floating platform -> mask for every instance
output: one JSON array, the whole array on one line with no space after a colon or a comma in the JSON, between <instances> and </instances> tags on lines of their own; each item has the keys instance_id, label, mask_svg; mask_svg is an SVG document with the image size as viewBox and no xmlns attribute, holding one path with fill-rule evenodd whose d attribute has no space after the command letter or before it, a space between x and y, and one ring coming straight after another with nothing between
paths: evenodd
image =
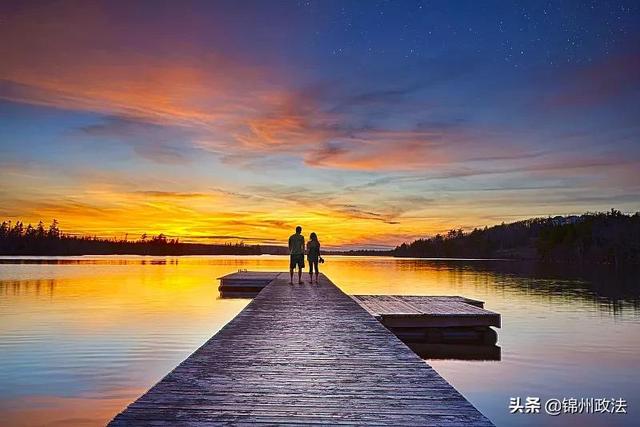
<instances>
[{"instance_id":1,"label":"floating platform","mask_svg":"<svg viewBox=\"0 0 640 427\"><path fill-rule=\"evenodd\" d=\"M318 284L289 285L289 273L278 275L229 323L164 378L112 420L111 426L299 424L310 425L354 425L491 426L491 422L484 416L452 386L355 301L322 274Z\"/></svg>"},{"instance_id":2,"label":"floating platform","mask_svg":"<svg viewBox=\"0 0 640 427\"><path fill-rule=\"evenodd\" d=\"M394 327L463 327L490 326L501 327L500 314L482 308L484 304L482 301L473 300L458 296L409 296L379 295L353 295L352 297L367 311L387 326Z\"/></svg>"},{"instance_id":3,"label":"floating platform","mask_svg":"<svg viewBox=\"0 0 640 427\"><path fill-rule=\"evenodd\" d=\"M484 309L484 302L457 296L414 296L382 295L353 295L352 298L360 304L367 311L406 343L468 345L478 345L491 346L497 342L497 334L491 327L501 327L501 321L500 314ZM484 349L481 354L497 354L495 349ZM459 349L453 349L452 354L463 354ZM437 354L447 354L439 350ZM425 354L423 349L419 354ZM496 347L498 354L500 349ZM434 351L438 348L434 346Z\"/></svg>"},{"instance_id":4,"label":"floating platform","mask_svg":"<svg viewBox=\"0 0 640 427\"><path fill-rule=\"evenodd\" d=\"M281 273L278 272L239 271L218 278L220 281L219 290L222 297L253 297L263 289Z\"/></svg>"}]
</instances>

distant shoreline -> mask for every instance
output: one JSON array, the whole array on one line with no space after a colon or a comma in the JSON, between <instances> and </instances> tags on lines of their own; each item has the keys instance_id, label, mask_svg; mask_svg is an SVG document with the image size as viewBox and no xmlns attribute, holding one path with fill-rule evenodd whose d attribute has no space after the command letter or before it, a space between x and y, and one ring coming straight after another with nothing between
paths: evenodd
<instances>
[{"instance_id":1,"label":"distant shoreline","mask_svg":"<svg viewBox=\"0 0 640 427\"><path fill-rule=\"evenodd\" d=\"M613 210L606 212L532 219L486 227L466 232L460 229L402 244L391 250L325 250L322 254L348 256L388 256L400 258L459 259L490 259L622 265L640 265L640 211L632 215ZM284 255L288 253L287 247L274 245L217 244L184 243L163 234L149 237L145 234L136 241L74 236L62 233L58 227L58 223L55 219L47 229L41 221L36 227L18 221L14 224L5 220L0 227L0 255L15 256L149 255L154 256L225 255L241 256L246 255Z\"/></svg>"}]
</instances>

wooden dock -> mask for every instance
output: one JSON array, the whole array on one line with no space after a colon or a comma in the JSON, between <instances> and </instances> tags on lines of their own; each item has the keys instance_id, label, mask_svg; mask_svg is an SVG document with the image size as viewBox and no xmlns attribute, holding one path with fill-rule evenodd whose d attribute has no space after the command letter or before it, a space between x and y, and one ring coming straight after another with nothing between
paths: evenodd
<instances>
[{"instance_id":1,"label":"wooden dock","mask_svg":"<svg viewBox=\"0 0 640 427\"><path fill-rule=\"evenodd\" d=\"M426 358L461 358L464 354L465 359L500 360L500 348L494 345L497 341L497 332L490 327L501 327L500 314L484 309L484 302L457 296L414 296L382 295L354 295L351 297L420 356Z\"/></svg>"},{"instance_id":2,"label":"wooden dock","mask_svg":"<svg viewBox=\"0 0 640 427\"><path fill-rule=\"evenodd\" d=\"M352 425L376 425L491 426L491 422L485 417L453 387L354 300L346 295L322 274L319 284L289 285L289 273L282 273L274 278L241 313L158 383L111 421L111 426L148 425L251 425L260 424L283 425L297 424Z\"/></svg>"},{"instance_id":3,"label":"wooden dock","mask_svg":"<svg viewBox=\"0 0 640 427\"><path fill-rule=\"evenodd\" d=\"M457 296L417 296L375 295L352 295L355 300L372 315L380 320L385 326L396 327L486 327L492 326L501 327L501 320L499 314L483 308L484 302Z\"/></svg>"},{"instance_id":4,"label":"wooden dock","mask_svg":"<svg viewBox=\"0 0 640 427\"><path fill-rule=\"evenodd\" d=\"M228 274L219 278L220 281L219 290L222 297L254 297L281 273L277 272L239 271L234 273Z\"/></svg>"}]
</instances>

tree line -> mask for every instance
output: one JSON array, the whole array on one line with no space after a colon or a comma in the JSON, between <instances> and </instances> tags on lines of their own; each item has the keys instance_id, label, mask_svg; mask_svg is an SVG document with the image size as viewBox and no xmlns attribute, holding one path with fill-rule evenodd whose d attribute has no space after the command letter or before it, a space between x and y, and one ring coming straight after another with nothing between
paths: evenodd
<instances>
[{"instance_id":1,"label":"tree line","mask_svg":"<svg viewBox=\"0 0 640 427\"><path fill-rule=\"evenodd\" d=\"M63 233L60 229L58 221L54 219L47 228L41 220L35 227L30 224L26 225L21 221L3 221L0 227L0 255L96 255L119 254L148 255L257 255L262 253L260 246L246 245L242 243L234 244L208 244L186 243L181 242L176 238L169 238L164 234L150 236L144 233L138 240L119 239L115 238L109 239L85 236L77 236Z\"/></svg>"},{"instance_id":2,"label":"tree line","mask_svg":"<svg viewBox=\"0 0 640 427\"><path fill-rule=\"evenodd\" d=\"M579 216L562 216L530 219L507 224L503 223L492 227L476 228L468 233L460 229L451 230L447 233L402 244L391 251L392 255L400 257L436 257L532 259L557 262L586 262L610 264L640 264L640 211L629 215L614 209L607 212L586 213Z\"/></svg>"},{"instance_id":3,"label":"tree line","mask_svg":"<svg viewBox=\"0 0 640 427\"><path fill-rule=\"evenodd\" d=\"M628 215L613 209L607 212L586 213L579 216L561 216L531 219L481 228L476 228L469 232L457 228L444 233L402 244L394 249L385 251L371 250L358 250L343 252L331 251L335 254L354 255L437 258L498 258L521 259L561 262L585 262L603 264L640 264L640 212ZM35 226L18 221L3 221L0 227L0 255L96 255L119 254L152 255L234 255L287 254L287 247L237 244L208 244L184 243L175 238L169 238L164 234L149 236L145 233L137 240L101 238L66 234L61 231L57 219L47 226L41 221Z\"/></svg>"}]
</instances>

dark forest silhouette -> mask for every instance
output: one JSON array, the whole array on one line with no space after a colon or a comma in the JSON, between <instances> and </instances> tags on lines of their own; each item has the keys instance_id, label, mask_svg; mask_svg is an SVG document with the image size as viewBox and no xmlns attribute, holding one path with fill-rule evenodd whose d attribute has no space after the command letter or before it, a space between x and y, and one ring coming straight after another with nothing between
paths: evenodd
<instances>
[{"instance_id":1,"label":"dark forest silhouette","mask_svg":"<svg viewBox=\"0 0 640 427\"><path fill-rule=\"evenodd\" d=\"M440 235L403 244L391 251L394 256L405 257L439 257L532 259L557 262L587 262L613 264L640 264L640 213L628 215L613 209L605 213L589 213L579 216L537 218L473 230L467 233L459 229L450 231L445 235Z\"/></svg>"},{"instance_id":2,"label":"dark forest silhouette","mask_svg":"<svg viewBox=\"0 0 640 427\"><path fill-rule=\"evenodd\" d=\"M176 239L170 239L164 234L148 237L145 233L138 240L116 239L107 239L94 237L78 236L61 233L57 219L53 221L46 229L42 221L34 228L30 223L26 226L20 221L13 223L5 220L0 226L0 254L5 255L95 255L118 254L151 255L255 255L263 253L260 246L246 245L242 243L236 244L207 244L183 243Z\"/></svg>"},{"instance_id":3,"label":"dark forest silhouette","mask_svg":"<svg viewBox=\"0 0 640 427\"><path fill-rule=\"evenodd\" d=\"M464 232L460 229L403 244L392 250L381 250L327 251L328 254L437 258L500 258L566 262L585 262L603 264L640 264L640 213L629 215L613 209L608 212L586 214L578 216L562 216L543 218L536 218ZM62 233L55 219L48 228L41 222L35 227L18 222L5 221L0 226L0 255L96 255L119 254L156 255L237 255L286 254L287 247L267 245L181 243L162 234L150 237L145 234L139 240L115 239L76 236Z\"/></svg>"}]
</instances>

